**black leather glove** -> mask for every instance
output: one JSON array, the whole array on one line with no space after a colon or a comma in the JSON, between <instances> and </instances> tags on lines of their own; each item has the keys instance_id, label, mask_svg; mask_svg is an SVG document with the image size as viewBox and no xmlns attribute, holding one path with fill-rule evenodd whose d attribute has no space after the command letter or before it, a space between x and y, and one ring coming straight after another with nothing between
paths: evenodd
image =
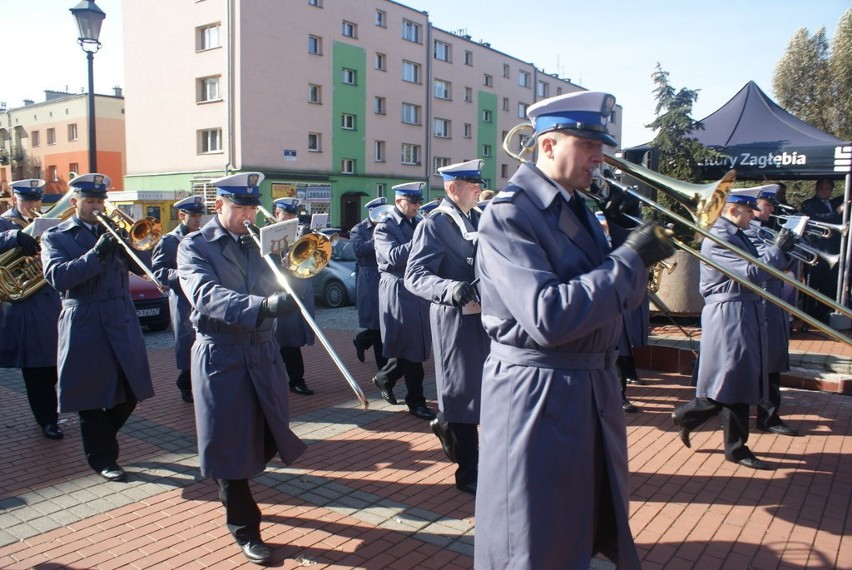
<instances>
[{"instance_id":1,"label":"black leather glove","mask_svg":"<svg viewBox=\"0 0 852 570\"><path fill-rule=\"evenodd\" d=\"M781 228L773 241L773 244L787 254L795 247L797 240L796 234L787 228Z\"/></svg>"},{"instance_id":2,"label":"black leather glove","mask_svg":"<svg viewBox=\"0 0 852 570\"><path fill-rule=\"evenodd\" d=\"M629 217L628 214L632 216L639 211L639 200L613 184L611 184L609 194L600 204L603 213L606 218L611 224L615 224L627 229L631 229L638 226L637 222Z\"/></svg>"},{"instance_id":3,"label":"black leather glove","mask_svg":"<svg viewBox=\"0 0 852 570\"><path fill-rule=\"evenodd\" d=\"M247 234L239 237L239 243L240 247L244 250L258 250L259 247L256 242L251 235Z\"/></svg>"},{"instance_id":4,"label":"black leather glove","mask_svg":"<svg viewBox=\"0 0 852 570\"><path fill-rule=\"evenodd\" d=\"M474 287L469 282L460 282L454 286L452 294L452 301L454 306L461 307L478 298L478 295Z\"/></svg>"},{"instance_id":5,"label":"black leather glove","mask_svg":"<svg viewBox=\"0 0 852 570\"><path fill-rule=\"evenodd\" d=\"M298 305L295 302L287 293L282 292L278 292L266 298L261 302L260 315L265 318L271 318L289 315L299 311Z\"/></svg>"},{"instance_id":6,"label":"black leather glove","mask_svg":"<svg viewBox=\"0 0 852 570\"><path fill-rule=\"evenodd\" d=\"M103 260L110 256L114 255L119 248L119 244L115 237L112 234L108 233L101 234L92 250L99 259Z\"/></svg>"},{"instance_id":7,"label":"black leather glove","mask_svg":"<svg viewBox=\"0 0 852 570\"><path fill-rule=\"evenodd\" d=\"M22 231L17 231L17 244L21 251L20 252L22 256L35 256L38 252L38 243L36 239Z\"/></svg>"},{"instance_id":8,"label":"black leather glove","mask_svg":"<svg viewBox=\"0 0 852 570\"><path fill-rule=\"evenodd\" d=\"M646 222L639 227L633 230L627 237L623 245L633 249L639 255L646 267L649 267L656 263L673 255L675 250L673 242L669 239L670 231L663 228L655 222Z\"/></svg>"}]
</instances>

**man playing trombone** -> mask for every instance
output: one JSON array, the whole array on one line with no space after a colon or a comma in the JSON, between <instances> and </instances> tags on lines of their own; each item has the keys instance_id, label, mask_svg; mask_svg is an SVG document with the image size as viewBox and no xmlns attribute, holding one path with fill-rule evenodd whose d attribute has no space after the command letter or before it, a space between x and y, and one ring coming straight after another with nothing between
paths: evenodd
<instances>
[{"instance_id":1,"label":"man playing trombone","mask_svg":"<svg viewBox=\"0 0 852 570\"><path fill-rule=\"evenodd\" d=\"M124 481L127 473L118 465L119 449L117 435L139 402L154 395L145 345L140 324L129 292L128 269L141 274L144 270L129 259L123 248L131 247L117 238L104 226L111 221L103 216L110 178L96 172L75 177L70 183L75 215L45 232L41 238L44 278L62 295L62 309L59 317L58 376L60 412L78 412L83 449L90 467L108 481ZM80 359L93 354L87 365Z\"/></svg>"},{"instance_id":2,"label":"man playing trombone","mask_svg":"<svg viewBox=\"0 0 852 570\"><path fill-rule=\"evenodd\" d=\"M266 465L277 453L286 464L292 464L307 448L289 428L287 376L273 332L274 320L298 310L278 283L277 276L265 262L249 231L255 221L261 200L259 187L264 175L254 171L225 177L211 182L218 189L215 204L216 216L199 230L182 240L178 249L178 272L182 288L193 307L192 320L196 330L196 340L192 350L192 378L200 468L203 476L215 478L225 511L227 527L248 560L254 563L265 564L271 560L271 550L260 537L261 512L251 493L248 480L264 471Z\"/></svg>"}]
</instances>

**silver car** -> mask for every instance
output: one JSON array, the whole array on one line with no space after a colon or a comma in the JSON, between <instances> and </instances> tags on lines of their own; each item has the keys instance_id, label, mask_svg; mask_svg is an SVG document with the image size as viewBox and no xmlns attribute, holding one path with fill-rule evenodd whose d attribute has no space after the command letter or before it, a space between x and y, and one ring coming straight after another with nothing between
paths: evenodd
<instances>
[{"instance_id":1,"label":"silver car","mask_svg":"<svg viewBox=\"0 0 852 570\"><path fill-rule=\"evenodd\" d=\"M350 240L340 237L333 247L331 260L312 280L314 296L322 303L328 307L335 308L356 303L356 276L355 272L356 258Z\"/></svg>"}]
</instances>

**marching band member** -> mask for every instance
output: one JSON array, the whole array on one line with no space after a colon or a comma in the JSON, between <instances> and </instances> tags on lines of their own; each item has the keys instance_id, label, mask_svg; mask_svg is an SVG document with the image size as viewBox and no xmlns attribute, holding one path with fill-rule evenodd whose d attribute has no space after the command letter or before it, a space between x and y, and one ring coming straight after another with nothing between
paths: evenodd
<instances>
[{"instance_id":1,"label":"marching band member","mask_svg":"<svg viewBox=\"0 0 852 570\"><path fill-rule=\"evenodd\" d=\"M385 221L379 223L374 231L374 242L380 278L379 303L381 319L380 323L384 355L389 361L373 378L373 382L380 391L383 398L390 404L398 403L392 389L399 378L404 376L407 390L405 401L411 414L421 419L432 420L436 415L427 407L423 389L424 374L423 363L430 356L431 342L428 320L429 304L406 289L403 280L412 244L412 240L418 220L417 215L422 199L423 182L412 182L394 186L395 196L395 208Z\"/></svg>"},{"instance_id":2,"label":"marching band member","mask_svg":"<svg viewBox=\"0 0 852 570\"><path fill-rule=\"evenodd\" d=\"M200 468L203 476L215 478L225 511L227 527L248 560L254 563L265 564L271 560L271 550L260 537L261 512L251 493L248 480L264 471L266 463L277 453L286 464L292 464L307 448L290 429L285 370L273 331L274 319L298 310L293 301L280 290L276 275L265 262L244 223L254 223L261 200L259 187L264 175L254 171L220 178L211 183L218 189L215 203L216 217L181 241L178 250L178 270L181 286L193 308L191 318L196 330L196 340L192 350L192 378Z\"/></svg>"},{"instance_id":3,"label":"marching band member","mask_svg":"<svg viewBox=\"0 0 852 570\"><path fill-rule=\"evenodd\" d=\"M99 221L96 212L103 212L111 178L97 172L75 177L70 183L75 215L45 232L41 237L43 270L46 280L62 295L62 308L58 323L58 379L60 412L78 412L84 452L89 465L102 477L110 481L124 481L127 473L118 465L119 449L117 435L134 410L138 402L154 396L146 349L141 328L129 291L128 270L143 272L135 263L131 263L118 240ZM94 356L87 366L80 359L94 350Z\"/></svg>"},{"instance_id":4,"label":"marching band member","mask_svg":"<svg viewBox=\"0 0 852 570\"><path fill-rule=\"evenodd\" d=\"M477 522L474 565L478 569L543 569L588 568L592 557L600 551L622 569L641 567L629 526L626 426L615 362L623 329L623 315L645 299L648 267L673 253L673 246L660 227L648 223L633 231L622 246L611 252L602 229L576 192L589 186L604 157L602 146L617 144L606 128L615 101L612 95L595 92L579 92L543 100L529 107L538 159L521 165L506 187L491 200L480 221L476 265L480 286L483 324L492 342L483 370L479 470L489 475L479 479L476 497Z\"/></svg>"},{"instance_id":5,"label":"marching band member","mask_svg":"<svg viewBox=\"0 0 852 570\"><path fill-rule=\"evenodd\" d=\"M482 368L489 349L489 339L482 326L479 310L464 311L472 301L478 301L478 293L472 284L474 277L475 234L481 214L475 209L482 185L481 170L482 160L473 160L437 169L443 178L446 196L433 213L422 221L415 230L405 276L405 285L408 290L430 303L431 336L434 350L439 409L437 416L430 424L449 459L458 464L455 476L457 490L476 495L478 467L478 430L480 407Z\"/></svg>"},{"instance_id":6,"label":"marching band member","mask_svg":"<svg viewBox=\"0 0 852 570\"><path fill-rule=\"evenodd\" d=\"M701 316L702 330L700 354L713 356L698 358L696 397L691 401L676 408L671 416L685 447L691 447L689 433L713 416L720 415L724 431L725 459L753 469L770 470L770 465L755 456L747 446L748 436L749 406L758 404L768 389L767 369L768 361L766 314L762 298L703 262L700 271L700 289L705 301ZM745 234L757 208L758 188L732 189L722 214L709 231L777 269L785 266L790 262L786 254L795 244L795 235L783 228L776 236L775 243L760 254ZM701 247L702 254L753 283L762 285L768 277L767 273L730 250L706 238Z\"/></svg>"},{"instance_id":7,"label":"marching band member","mask_svg":"<svg viewBox=\"0 0 852 570\"><path fill-rule=\"evenodd\" d=\"M308 325L300 312L297 311L277 319L275 326L275 337L280 346L280 351L286 370L289 381L289 388L291 392L302 395L313 395L314 391L308 387L304 378L304 362L300 347L313 345L315 340L314 332ZM290 285L313 318L314 312L313 288L311 279L301 279L293 277L284 271ZM274 201L274 214L278 222L292 219L298 219L298 208L299 200L295 198L282 198Z\"/></svg>"},{"instance_id":8,"label":"marching band member","mask_svg":"<svg viewBox=\"0 0 852 570\"><path fill-rule=\"evenodd\" d=\"M379 306L379 274L373 238L373 233L378 220L374 221L369 214L377 207L386 205L386 197L380 197L365 203L369 215L350 230L350 242L356 257L356 291L359 326L363 328L353 340L358 360L364 363L365 351L372 346L377 367L380 371L387 363L387 359L383 356L383 345L381 340Z\"/></svg>"},{"instance_id":9,"label":"marching band member","mask_svg":"<svg viewBox=\"0 0 852 570\"><path fill-rule=\"evenodd\" d=\"M205 210L204 202L202 196L191 196L174 203L180 223L174 230L162 236L154 248L152 259L152 271L162 285L169 288L169 302L171 321L175 342L176 365L180 371L176 384L181 394L181 399L187 403L193 403L191 380L191 349L195 339L195 332L190 321L191 307L181 288L177 271L177 251L180 241L188 234L200 229L202 216Z\"/></svg>"},{"instance_id":10,"label":"marching band member","mask_svg":"<svg viewBox=\"0 0 852 570\"><path fill-rule=\"evenodd\" d=\"M21 368L31 412L47 439L61 439L64 435L58 424L56 385L57 381L56 357L57 353L57 323L61 307L60 296L53 287L46 285L30 296L18 301L5 301L0 304L0 368ZM10 186L13 191L13 207L0 216L0 253L18 248L21 256L38 256L38 241L22 231L32 220L34 211L38 215L42 202L44 181L38 178L11 182Z\"/></svg>"}]
</instances>

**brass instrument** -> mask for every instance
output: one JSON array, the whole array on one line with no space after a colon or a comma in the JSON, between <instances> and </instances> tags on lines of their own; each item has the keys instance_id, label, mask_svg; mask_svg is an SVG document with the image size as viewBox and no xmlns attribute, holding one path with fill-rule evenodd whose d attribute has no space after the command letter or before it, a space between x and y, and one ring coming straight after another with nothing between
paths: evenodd
<instances>
[{"instance_id":1,"label":"brass instrument","mask_svg":"<svg viewBox=\"0 0 852 570\"><path fill-rule=\"evenodd\" d=\"M647 289L649 294L656 294L659 290L663 271L666 271L670 275L673 273L677 266L677 262L670 263L664 260L653 264L648 272L650 273Z\"/></svg>"},{"instance_id":2,"label":"brass instrument","mask_svg":"<svg viewBox=\"0 0 852 570\"><path fill-rule=\"evenodd\" d=\"M288 281L287 277L282 272L277 261L273 258L272 254L266 254L263 258L278 278L279 282L285 291L296 304L302 315L330 356L356 395L363 409L368 409L368 402L364 393L354 378L344 365L326 337ZM289 250L288 257L291 263L300 258L304 258L304 273L309 273L315 269L317 273L330 259L331 248L330 239L318 232L301 237ZM314 250L322 237L328 242L328 251L325 255L323 264L317 268L317 264L322 260L322 256L318 256ZM244 226L259 248L262 248L259 232L250 222L246 221ZM295 273L288 267L291 273L299 277L299 270Z\"/></svg>"},{"instance_id":3,"label":"brass instrument","mask_svg":"<svg viewBox=\"0 0 852 570\"><path fill-rule=\"evenodd\" d=\"M839 261L840 257L839 254L832 254L819 250L799 241L788 254L808 265L815 266L821 258L828 263L829 268L833 268ZM777 235L776 231L768 227L752 222L758 237L762 242L768 245L772 244Z\"/></svg>"},{"instance_id":4,"label":"brass instrument","mask_svg":"<svg viewBox=\"0 0 852 570\"><path fill-rule=\"evenodd\" d=\"M773 215L771 215L783 223L791 218L798 217L806 218L807 221L806 234L814 238L823 239L829 239L835 231L839 233L841 237L845 237L848 232L848 224L832 224L811 219L807 216L799 214L789 215Z\"/></svg>"},{"instance_id":5,"label":"brass instrument","mask_svg":"<svg viewBox=\"0 0 852 570\"><path fill-rule=\"evenodd\" d=\"M0 254L0 301L8 301L12 302L24 300L34 294L47 283L44 278L41 258L39 255L33 256L21 256L19 247ZM64 220L71 216L74 210L70 203L72 193L68 192L59 201L40 217ZM30 223L20 231L32 236L34 224Z\"/></svg>"},{"instance_id":6,"label":"brass instrument","mask_svg":"<svg viewBox=\"0 0 852 570\"><path fill-rule=\"evenodd\" d=\"M329 236L317 231L313 231L299 238L288 249L286 255L286 265L289 272L296 278L305 279L315 276L322 270L331 258L333 246L338 240L337 233ZM257 207L265 219L266 226L280 222L262 205Z\"/></svg>"},{"instance_id":7,"label":"brass instrument","mask_svg":"<svg viewBox=\"0 0 852 570\"><path fill-rule=\"evenodd\" d=\"M156 246L162 235L162 224L155 218L149 217L136 221L118 208L106 201L104 205L107 215L97 210L92 212L104 228L115 238L125 251L128 256L145 274L161 293L165 292L165 288L159 281L148 266L136 255L134 250L147 251ZM127 238L123 237L119 230L125 231Z\"/></svg>"},{"instance_id":8,"label":"brass instrument","mask_svg":"<svg viewBox=\"0 0 852 570\"><path fill-rule=\"evenodd\" d=\"M371 209L368 216L371 222L374 224L385 221L391 214L395 206L391 204L384 204Z\"/></svg>"}]
</instances>

